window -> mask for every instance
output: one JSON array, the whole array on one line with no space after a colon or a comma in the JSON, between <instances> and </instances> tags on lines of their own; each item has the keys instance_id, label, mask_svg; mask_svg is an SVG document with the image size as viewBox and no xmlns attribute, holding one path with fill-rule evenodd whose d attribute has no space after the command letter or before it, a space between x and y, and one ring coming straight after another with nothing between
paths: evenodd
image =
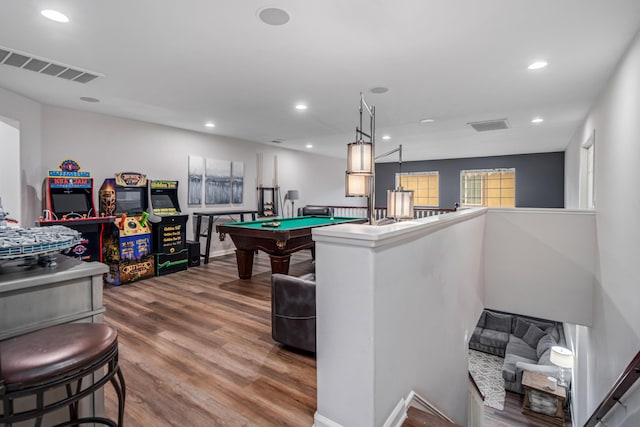
<instances>
[{"instance_id":1,"label":"window","mask_svg":"<svg viewBox=\"0 0 640 427\"><path fill-rule=\"evenodd\" d=\"M433 207L439 207L439 172L414 172L412 173L408 173L396 174L396 184L400 179L400 185L406 190L414 190L414 206Z\"/></svg>"},{"instance_id":2,"label":"window","mask_svg":"<svg viewBox=\"0 0 640 427\"><path fill-rule=\"evenodd\" d=\"M465 171L461 171L461 202L463 206L509 207L515 207L515 168L508 169L470 170Z\"/></svg>"}]
</instances>

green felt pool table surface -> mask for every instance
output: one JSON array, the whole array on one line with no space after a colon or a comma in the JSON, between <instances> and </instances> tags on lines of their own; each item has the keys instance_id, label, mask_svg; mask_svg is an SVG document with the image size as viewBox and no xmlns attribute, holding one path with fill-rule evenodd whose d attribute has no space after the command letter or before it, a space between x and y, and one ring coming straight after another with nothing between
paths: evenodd
<instances>
[{"instance_id":1,"label":"green felt pool table surface","mask_svg":"<svg viewBox=\"0 0 640 427\"><path fill-rule=\"evenodd\" d=\"M289 230L330 225L356 221L360 220L362 218L331 216L300 216L302 217L264 219L252 221L225 223L226 226L243 227L270 230ZM272 223L277 223L280 225L274 226Z\"/></svg>"}]
</instances>

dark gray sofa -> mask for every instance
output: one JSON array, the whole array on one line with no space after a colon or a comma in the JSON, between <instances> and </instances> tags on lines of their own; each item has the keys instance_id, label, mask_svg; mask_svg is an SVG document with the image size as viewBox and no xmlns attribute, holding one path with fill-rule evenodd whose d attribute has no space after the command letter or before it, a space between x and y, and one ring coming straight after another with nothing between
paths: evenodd
<instances>
[{"instance_id":1,"label":"dark gray sofa","mask_svg":"<svg viewBox=\"0 0 640 427\"><path fill-rule=\"evenodd\" d=\"M502 373L505 383L505 389L523 394L522 381L523 370L531 371L551 376L558 377L558 367L550 362L551 347L555 345L566 346L565 338L562 323L520 315L511 314L490 310L484 310L481 316L469 343L469 348L498 356L504 357Z\"/></svg>"}]
</instances>

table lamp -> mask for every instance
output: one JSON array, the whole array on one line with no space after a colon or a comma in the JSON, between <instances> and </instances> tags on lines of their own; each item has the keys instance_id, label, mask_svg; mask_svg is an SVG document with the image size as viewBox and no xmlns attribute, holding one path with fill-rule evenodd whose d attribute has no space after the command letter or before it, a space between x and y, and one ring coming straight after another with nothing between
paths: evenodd
<instances>
[{"instance_id":1,"label":"table lamp","mask_svg":"<svg viewBox=\"0 0 640 427\"><path fill-rule=\"evenodd\" d=\"M558 346L553 346L551 349L550 358L550 362L559 367L559 374L558 385L566 387L568 386L568 382L565 376L565 369L569 369L573 368L573 353L568 349Z\"/></svg>"}]
</instances>

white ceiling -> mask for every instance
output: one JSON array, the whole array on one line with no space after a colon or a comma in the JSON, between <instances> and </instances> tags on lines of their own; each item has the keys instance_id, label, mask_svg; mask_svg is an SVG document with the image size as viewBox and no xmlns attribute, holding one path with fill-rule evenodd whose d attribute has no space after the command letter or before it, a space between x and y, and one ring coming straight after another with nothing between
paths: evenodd
<instances>
[{"instance_id":1,"label":"white ceiling","mask_svg":"<svg viewBox=\"0 0 640 427\"><path fill-rule=\"evenodd\" d=\"M268 2L253 0L1 0L0 5L0 46L103 74L101 78L82 84L0 64L0 86L43 103L90 111L271 144L275 139L284 141L278 146L344 158L347 143L353 141L358 123L359 92L363 92L367 103L376 106L377 149L379 153L403 144L404 160L430 159L555 151L563 150L640 27L640 0L273 0ZM292 19L283 26L267 26L256 16L264 6L285 9ZM466 123L506 117L512 128L479 134ZM40 16L41 9L57 9L71 18L68 24L55 23ZM550 64L544 70L530 71L526 66L542 58ZM372 94L369 89L380 86L390 88L386 94ZM82 102L79 97L98 97L99 103ZM300 101L308 105L306 112L293 109ZM546 120L536 125L529 123L535 115ZM217 125L210 131L202 125L211 120ZM435 123L419 124L422 118L435 118ZM392 137L383 142L383 133Z\"/></svg>"}]
</instances>

